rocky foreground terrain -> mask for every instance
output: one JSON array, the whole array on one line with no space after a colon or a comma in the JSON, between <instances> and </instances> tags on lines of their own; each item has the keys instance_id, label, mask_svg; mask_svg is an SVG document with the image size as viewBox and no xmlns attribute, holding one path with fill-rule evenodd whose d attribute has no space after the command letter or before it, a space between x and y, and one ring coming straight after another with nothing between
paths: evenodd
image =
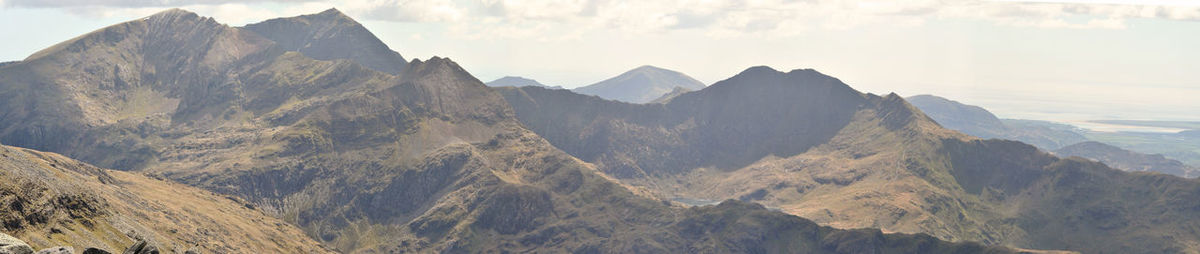
<instances>
[{"instance_id":1,"label":"rocky foreground terrain","mask_svg":"<svg viewBox=\"0 0 1200 254\"><path fill-rule=\"evenodd\" d=\"M140 243L165 252L203 251L211 253L268 253L295 252L318 253L330 251L305 236L301 230L283 221L266 215L249 204L234 197L218 195L192 187L144 176L140 174L101 169L56 154L0 145L0 207L6 208L0 215L0 225L10 242L18 241L37 250L65 246L80 251L90 248L118 253Z\"/></svg>"}]
</instances>

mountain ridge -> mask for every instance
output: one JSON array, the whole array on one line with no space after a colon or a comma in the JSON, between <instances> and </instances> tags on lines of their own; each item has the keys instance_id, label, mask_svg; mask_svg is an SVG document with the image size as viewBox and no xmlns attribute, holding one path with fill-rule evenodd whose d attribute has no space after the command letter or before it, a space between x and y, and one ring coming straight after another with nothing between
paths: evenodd
<instances>
[{"instance_id":1,"label":"mountain ridge","mask_svg":"<svg viewBox=\"0 0 1200 254\"><path fill-rule=\"evenodd\" d=\"M299 52L318 60L348 59L369 68L394 75L401 73L407 64L407 60L398 53L391 49L362 25L350 17L344 14L334 7L319 13L285 18L278 18L247 25L243 28L257 33L278 43L286 50Z\"/></svg>"},{"instance_id":2,"label":"mountain ridge","mask_svg":"<svg viewBox=\"0 0 1200 254\"><path fill-rule=\"evenodd\" d=\"M1094 159L1107 165L1117 168L1129 171L1148 171L1157 172L1174 175L1187 178L1194 178L1200 175L1200 169L1186 165L1179 161L1169 159L1159 154L1142 154L1099 142L1093 141L1088 141L1064 147L1054 151L1055 154L1059 154L1063 156L1076 156Z\"/></svg>"}]
</instances>

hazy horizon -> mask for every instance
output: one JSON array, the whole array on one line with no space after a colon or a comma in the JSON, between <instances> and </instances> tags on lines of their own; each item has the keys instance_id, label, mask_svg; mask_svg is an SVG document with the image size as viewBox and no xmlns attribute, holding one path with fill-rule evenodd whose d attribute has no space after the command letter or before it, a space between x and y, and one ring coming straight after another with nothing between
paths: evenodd
<instances>
[{"instance_id":1,"label":"hazy horizon","mask_svg":"<svg viewBox=\"0 0 1200 254\"><path fill-rule=\"evenodd\" d=\"M314 13L335 7L353 17L407 58L450 57L484 82L509 75L534 79L546 85L573 88L595 83L644 64L680 71L710 85L752 66L766 65L783 71L808 67L841 79L862 92L905 95L932 94L987 108L1001 117L1065 122L1104 119L1200 121L1194 110L1200 108L1200 77L1193 74L1200 51L1188 49L1200 43L1200 1L1153 1L1131 6L1130 1L958 1L954 2L822 1L798 3L767 1L678 1L625 3L606 1L362 1L253 1L239 3L180 0L146 4L138 1L64 2L52 3L18 0L0 0L0 34L19 34L26 38L0 50L0 61L19 60L45 47L97 29L177 6L237 27L275 17ZM30 23L46 24L38 27L20 25Z\"/></svg>"}]
</instances>

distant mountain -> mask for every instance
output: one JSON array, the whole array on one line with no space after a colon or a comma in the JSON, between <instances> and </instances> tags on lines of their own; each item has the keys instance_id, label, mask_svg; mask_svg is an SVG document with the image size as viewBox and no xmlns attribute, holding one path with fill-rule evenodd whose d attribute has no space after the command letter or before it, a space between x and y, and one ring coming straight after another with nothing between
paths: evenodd
<instances>
[{"instance_id":1,"label":"distant mountain","mask_svg":"<svg viewBox=\"0 0 1200 254\"><path fill-rule=\"evenodd\" d=\"M484 83L490 87L516 87L529 86L544 87L554 89L564 89L560 86L555 86L551 87L540 83L535 80L521 77L513 76L507 76L490 82Z\"/></svg>"},{"instance_id":2,"label":"distant mountain","mask_svg":"<svg viewBox=\"0 0 1200 254\"><path fill-rule=\"evenodd\" d=\"M964 240L1027 248L1072 250L1087 253L1148 253L1200 251L1200 233L1190 229L1199 226L1200 182L1168 175L1125 172L1083 159L1055 157L1023 143L996 139L980 139L944 128L894 93L884 96L860 93L839 80L812 70L777 71L766 67L753 67L701 90L680 95L664 104L627 104L564 91L528 87L500 89L522 123L560 149L592 164L625 184L644 188L656 196L712 200L737 199L761 204L838 228L878 227L891 232L923 232L948 240Z\"/></svg>"},{"instance_id":3,"label":"distant mountain","mask_svg":"<svg viewBox=\"0 0 1200 254\"><path fill-rule=\"evenodd\" d=\"M931 95L918 95L906 98L908 102L920 109L944 127L982 138L995 138L1015 140L1028 143L1049 151L1068 145L1086 141L1086 137L1069 129L1063 128L1056 128L1045 124L1030 122L1033 120L1005 121L998 118L990 112L978 106L968 105L944 98Z\"/></svg>"},{"instance_id":4,"label":"distant mountain","mask_svg":"<svg viewBox=\"0 0 1200 254\"><path fill-rule=\"evenodd\" d=\"M284 253L288 252L321 253L331 252L305 236L301 230L280 220L266 215L239 199L223 196L180 184L151 178L138 174L101 169L56 154L0 145L0 214L0 231L23 240L36 249L64 246L73 247L79 251L91 247L118 253L142 239L166 253L180 253L191 250L207 253Z\"/></svg>"},{"instance_id":5,"label":"distant mountain","mask_svg":"<svg viewBox=\"0 0 1200 254\"><path fill-rule=\"evenodd\" d=\"M1168 159L1161 155L1156 154L1152 155L1144 154L1126 150L1117 147L1094 141L1089 141L1067 146L1053 152L1062 156L1075 156L1094 159L1113 167L1130 171L1145 171L1156 172L1191 178L1200 176L1200 168L1196 168L1186 165L1179 161Z\"/></svg>"},{"instance_id":6,"label":"distant mountain","mask_svg":"<svg viewBox=\"0 0 1200 254\"><path fill-rule=\"evenodd\" d=\"M5 66L15 64L19 62L17 61L11 61L7 62L0 62L0 68L4 67Z\"/></svg>"},{"instance_id":7,"label":"distant mountain","mask_svg":"<svg viewBox=\"0 0 1200 254\"><path fill-rule=\"evenodd\" d=\"M245 25L244 29L257 33L273 41L284 50L297 51L309 57L319 60L329 60L342 59L349 60L371 69L392 74L399 74L404 68L408 61L390 48L360 24L336 9L330 9L319 13L286 18L277 18L254 24Z\"/></svg>"},{"instance_id":8,"label":"distant mountain","mask_svg":"<svg viewBox=\"0 0 1200 254\"><path fill-rule=\"evenodd\" d=\"M594 95L607 99L631 103L647 103L668 93L678 87L694 90L704 89L704 84L686 75L678 72L647 65L639 67L598 83L574 89L577 94Z\"/></svg>"},{"instance_id":9,"label":"distant mountain","mask_svg":"<svg viewBox=\"0 0 1200 254\"><path fill-rule=\"evenodd\" d=\"M522 126L504 97L449 59L437 57L409 62L403 68L374 61L360 53L361 40L341 40L342 29L360 27L330 11L235 29L183 10L174 9L92 32L44 50L19 63L0 68L0 99L0 135L0 142L44 149L99 165L164 178L244 200L242 206L228 207L233 201L187 203L195 199L188 188L145 184L131 173L112 172L123 187L148 189L113 196L156 207L178 205L188 209L138 221L150 227L189 223L217 229L197 232L230 241L231 249L243 243L285 247L300 236L279 236L233 231L266 223L282 231L292 226L266 219L242 221L223 213L255 213L257 209L302 229L307 236L339 252L416 253L544 252L549 253L762 253L785 252L835 253L1011 253L1008 248L942 241L925 234L884 234L879 230L838 230L742 201L727 201L715 206L689 208L620 183L560 150ZM40 196L59 192L19 189L3 193L49 201L18 205L36 213L49 210L61 218L80 221L103 218L73 198L90 192L86 188L62 198ZM130 233L121 225L96 224L100 241ZM301 245L282 250L216 249L214 253L313 252ZM28 239L55 238L54 228L16 236ZM106 181L107 177L96 174L77 178L86 184ZM65 231L70 232L93 230L81 221ZM165 231L164 239L194 233ZM777 145L808 139L794 138L771 142ZM28 185L24 180L7 185L17 189ZM163 203L138 201L140 196ZM349 38L374 38L360 33ZM197 214L223 217L208 220ZM270 35L276 29L292 32ZM811 113L823 110L796 108ZM191 244L221 244L182 241Z\"/></svg>"},{"instance_id":10,"label":"distant mountain","mask_svg":"<svg viewBox=\"0 0 1200 254\"><path fill-rule=\"evenodd\" d=\"M658 98L651 101L650 103L656 103L663 104L667 103L671 100L683 94L688 92L692 92L693 90L681 87L676 87L670 92Z\"/></svg>"}]
</instances>

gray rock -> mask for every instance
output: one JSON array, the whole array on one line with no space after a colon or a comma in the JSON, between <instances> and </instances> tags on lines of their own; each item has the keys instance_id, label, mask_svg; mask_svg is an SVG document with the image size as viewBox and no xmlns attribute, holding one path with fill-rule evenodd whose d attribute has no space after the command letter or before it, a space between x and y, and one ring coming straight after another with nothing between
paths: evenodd
<instances>
[{"instance_id":1,"label":"gray rock","mask_svg":"<svg viewBox=\"0 0 1200 254\"><path fill-rule=\"evenodd\" d=\"M3 233L0 233L0 254L32 254L33 250L28 244L21 240Z\"/></svg>"},{"instance_id":2,"label":"gray rock","mask_svg":"<svg viewBox=\"0 0 1200 254\"><path fill-rule=\"evenodd\" d=\"M124 251L123 254L160 254L159 250L154 246L149 244L144 240L139 240L139 241Z\"/></svg>"},{"instance_id":3,"label":"gray rock","mask_svg":"<svg viewBox=\"0 0 1200 254\"><path fill-rule=\"evenodd\" d=\"M81 252L83 253L81 254L112 254L112 253L101 249L90 247Z\"/></svg>"},{"instance_id":4,"label":"gray rock","mask_svg":"<svg viewBox=\"0 0 1200 254\"><path fill-rule=\"evenodd\" d=\"M43 249L35 253L38 254L74 254L74 251L73 247L65 246L57 246L59 247L54 247Z\"/></svg>"}]
</instances>

